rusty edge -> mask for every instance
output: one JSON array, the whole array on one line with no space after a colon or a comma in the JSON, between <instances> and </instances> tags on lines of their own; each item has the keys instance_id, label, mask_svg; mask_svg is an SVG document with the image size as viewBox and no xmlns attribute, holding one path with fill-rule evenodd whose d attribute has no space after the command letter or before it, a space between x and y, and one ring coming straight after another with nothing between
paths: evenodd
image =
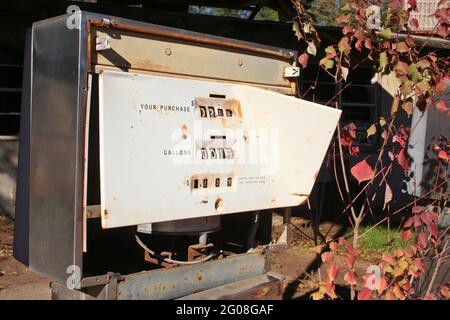
<instances>
[{"instance_id":1,"label":"rusty edge","mask_svg":"<svg viewBox=\"0 0 450 320\"><path fill-rule=\"evenodd\" d=\"M288 51L284 51L271 50L267 48L256 47L245 43L235 42L214 38L210 38L187 34L163 30L152 27L143 27L117 22L117 20L111 20L111 24L107 24L101 19L89 19L87 24L99 27L106 27L152 35L186 41L189 41L203 44L214 45L236 49L252 52L260 54L269 55L285 59L291 59L295 58L295 53Z\"/></svg>"}]
</instances>

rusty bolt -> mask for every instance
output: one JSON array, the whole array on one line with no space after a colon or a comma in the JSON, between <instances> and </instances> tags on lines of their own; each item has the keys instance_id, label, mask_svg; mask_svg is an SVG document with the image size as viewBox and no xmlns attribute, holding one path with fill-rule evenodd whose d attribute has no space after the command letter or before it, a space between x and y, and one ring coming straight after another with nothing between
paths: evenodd
<instances>
[{"instance_id":1,"label":"rusty bolt","mask_svg":"<svg viewBox=\"0 0 450 320\"><path fill-rule=\"evenodd\" d=\"M169 56L173 53L172 52L170 48L166 48L165 50L165 54Z\"/></svg>"},{"instance_id":2,"label":"rusty bolt","mask_svg":"<svg viewBox=\"0 0 450 320\"><path fill-rule=\"evenodd\" d=\"M244 140L247 144L249 141L249 137L248 132L245 131L243 137Z\"/></svg>"},{"instance_id":3,"label":"rusty bolt","mask_svg":"<svg viewBox=\"0 0 450 320\"><path fill-rule=\"evenodd\" d=\"M294 57L294 53L292 52L287 52L284 54L285 58L293 58Z\"/></svg>"}]
</instances>

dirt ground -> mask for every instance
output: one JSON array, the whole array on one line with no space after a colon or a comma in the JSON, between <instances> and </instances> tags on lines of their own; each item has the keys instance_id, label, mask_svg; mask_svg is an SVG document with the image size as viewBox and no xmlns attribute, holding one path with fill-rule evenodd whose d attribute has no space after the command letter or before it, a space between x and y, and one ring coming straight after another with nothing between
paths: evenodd
<instances>
[{"instance_id":1,"label":"dirt ground","mask_svg":"<svg viewBox=\"0 0 450 320\"><path fill-rule=\"evenodd\" d=\"M290 249L274 254L272 261L272 271L282 274L286 277L284 284L284 299L308 299L310 293L318 289L319 279L316 273L310 272L310 269L316 264L316 254L310 251L307 246L308 240L306 236L310 231L307 221L303 221L299 218L293 218L293 223L301 229L293 229L292 236L292 245ZM50 299L51 295L49 285L49 279L38 275L32 272L12 257L13 226L13 220L0 216L0 300L35 300ZM356 265L356 270L358 274L363 274L370 263L366 261L359 261ZM282 227L282 218L274 216L274 234L279 233ZM325 275L325 271L323 267L320 272ZM327 226L320 226L326 229Z\"/></svg>"},{"instance_id":2,"label":"dirt ground","mask_svg":"<svg viewBox=\"0 0 450 320\"><path fill-rule=\"evenodd\" d=\"M13 230L14 226L12 220L4 217L0 216L0 300L38 300L49 299L51 298L49 286L49 280L30 271L24 266L12 257L12 252Z\"/></svg>"}]
</instances>

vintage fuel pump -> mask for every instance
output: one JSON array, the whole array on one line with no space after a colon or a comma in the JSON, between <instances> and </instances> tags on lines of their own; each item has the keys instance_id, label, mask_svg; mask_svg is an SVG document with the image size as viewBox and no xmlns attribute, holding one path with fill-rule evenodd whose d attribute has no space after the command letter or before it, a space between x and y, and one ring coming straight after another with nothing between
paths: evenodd
<instances>
[{"instance_id":1,"label":"vintage fuel pump","mask_svg":"<svg viewBox=\"0 0 450 320\"><path fill-rule=\"evenodd\" d=\"M308 198L340 116L341 111L295 98L296 53L287 50L86 12L77 12L34 23L28 34L23 93L14 256L33 271L51 278L52 298L57 299L223 299L240 297L281 298L282 277L270 272L270 252L288 246L289 207L300 205ZM281 239L272 242L269 236L255 244L262 225L274 208L285 208L285 231Z\"/></svg>"}]
</instances>

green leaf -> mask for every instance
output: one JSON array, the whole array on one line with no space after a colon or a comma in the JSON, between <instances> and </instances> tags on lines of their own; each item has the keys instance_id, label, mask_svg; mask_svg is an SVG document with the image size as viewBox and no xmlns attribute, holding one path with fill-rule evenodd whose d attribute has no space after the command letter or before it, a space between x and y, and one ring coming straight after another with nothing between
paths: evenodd
<instances>
[{"instance_id":1,"label":"green leaf","mask_svg":"<svg viewBox=\"0 0 450 320\"><path fill-rule=\"evenodd\" d=\"M341 73L342 77L346 82L348 75L349 71L350 70L346 67L341 66Z\"/></svg>"},{"instance_id":2,"label":"green leaf","mask_svg":"<svg viewBox=\"0 0 450 320\"><path fill-rule=\"evenodd\" d=\"M313 41L309 41L311 42L308 42L307 52L310 54L315 56L317 52L317 49L315 43Z\"/></svg>"},{"instance_id":3,"label":"green leaf","mask_svg":"<svg viewBox=\"0 0 450 320\"><path fill-rule=\"evenodd\" d=\"M348 56L350 54L351 48L349 44L349 39L347 37L343 37L339 42L338 47L340 52L341 52Z\"/></svg>"},{"instance_id":4,"label":"green leaf","mask_svg":"<svg viewBox=\"0 0 450 320\"><path fill-rule=\"evenodd\" d=\"M311 23L305 23L303 29L305 33L311 33Z\"/></svg>"},{"instance_id":5,"label":"green leaf","mask_svg":"<svg viewBox=\"0 0 450 320\"><path fill-rule=\"evenodd\" d=\"M379 34L382 38L387 40L391 38L392 33L390 28L385 28L387 29L382 30Z\"/></svg>"},{"instance_id":6,"label":"green leaf","mask_svg":"<svg viewBox=\"0 0 450 320\"><path fill-rule=\"evenodd\" d=\"M400 53L404 53L409 51L409 47L408 46L405 42L401 42L396 45L396 51Z\"/></svg>"},{"instance_id":7,"label":"green leaf","mask_svg":"<svg viewBox=\"0 0 450 320\"><path fill-rule=\"evenodd\" d=\"M411 79L414 83L419 81L422 77L422 75L419 71L417 67L417 64L413 63L412 64L408 66L408 74L411 78Z\"/></svg>"},{"instance_id":8,"label":"green leaf","mask_svg":"<svg viewBox=\"0 0 450 320\"><path fill-rule=\"evenodd\" d=\"M296 36L298 40L298 41L303 38L298 22L294 21L292 26L292 30L294 31Z\"/></svg>"},{"instance_id":9,"label":"green leaf","mask_svg":"<svg viewBox=\"0 0 450 320\"><path fill-rule=\"evenodd\" d=\"M398 108L400 100L399 96L395 96L395 97L392 103L391 110L391 115L393 116L398 110Z\"/></svg>"},{"instance_id":10,"label":"green leaf","mask_svg":"<svg viewBox=\"0 0 450 320\"><path fill-rule=\"evenodd\" d=\"M334 64L334 60L332 59L330 59L326 57L322 58L319 62L319 66L320 65L324 66L325 69L329 69L333 68Z\"/></svg>"},{"instance_id":11,"label":"green leaf","mask_svg":"<svg viewBox=\"0 0 450 320\"><path fill-rule=\"evenodd\" d=\"M393 269L390 265L388 265L384 267L383 270L384 272L388 273L392 273Z\"/></svg>"},{"instance_id":12,"label":"green leaf","mask_svg":"<svg viewBox=\"0 0 450 320\"><path fill-rule=\"evenodd\" d=\"M380 71L384 71L386 66L388 63L387 53L384 51L380 53Z\"/></svg>"},{"instance_id":13,"label":"green leaf","mask_svg":"<svg viewBox=\"0 0 450 320\"><path fill-rule=\"evenodd\" d=\"M401 84L401 82L397 77L394 71L391 71L387 76L387 87L389 90L389 92L397 92Z\"/></svg>"},{"instance_id":14,"label":"green leaf","mask_svg":"<svg viewBox=\"0 0 450 320\"><path fill-rule=\"evenodd\" d=\"M332 69L334 65L334 60L332 59L327 59L327 60L324 65L325 69Z\"/></svg>"},{"instance_id":15,"label":"green leaf","mask_svg":"<svg viewBox=\"0 0 450 320\"><path fill-rule=\"evenodd\" d=\"M403 82L402 87L402 92L401 90L402 95L406 98L407 97L411 94L413 87L412 82L408 80L407 80Z\"/></svg>"},{"instance_id":16,"label":"green leaf","mask_svg":"<svg viewBox=\"0 0 450 320\"><path fill-rule=\"evenodd\" d=\"M376 130L376 126L377 125L373 124L367 129L367 138L368 138L376 133L377 129Z\"/></svg>"},{"instance_id":17,"label":"green leaf","mask_svg":"<svg viewBox=\"0 0 450 320\"><path fill-rule=\"evenodd\" d=\"M314 300L320 300L324 298L324 294L318 290L318 291L315 292L310 295L310 297Z\"/></svg>"}]
</instances>

